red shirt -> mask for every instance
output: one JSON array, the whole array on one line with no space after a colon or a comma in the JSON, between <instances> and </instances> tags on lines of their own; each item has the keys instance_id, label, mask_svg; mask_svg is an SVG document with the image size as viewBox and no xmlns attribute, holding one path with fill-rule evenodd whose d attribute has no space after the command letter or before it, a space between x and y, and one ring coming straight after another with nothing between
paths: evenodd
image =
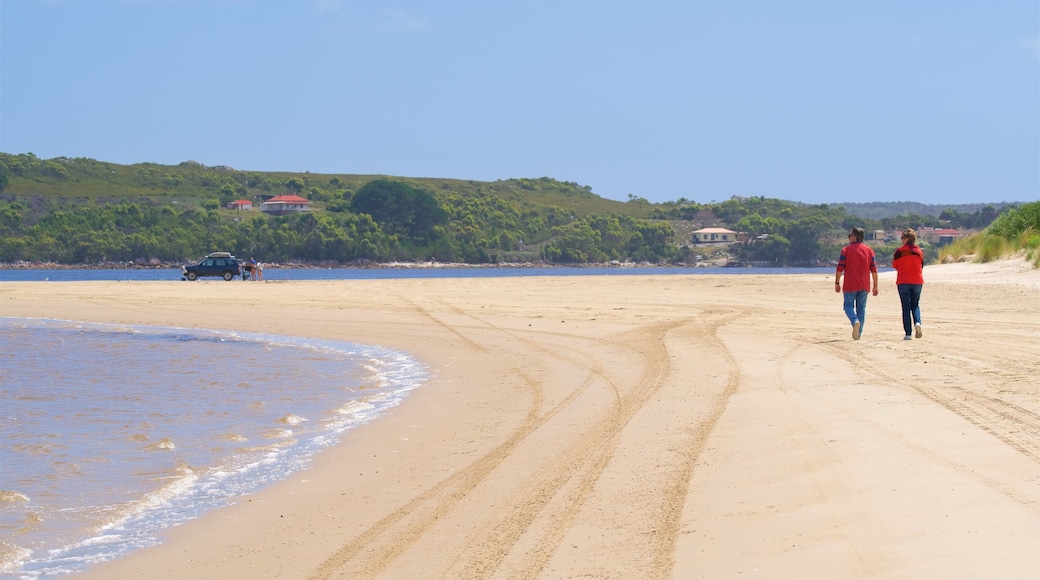
<instances>
[{"instance_id":1,"label":"red shirt","mask_svg":"<svg viewBox=\"0 0 1040 580\"><path fill-rule=\"evenodd\" d=\"M923 252L919 247L915 246L904 245L895 251L892 262L893 266L897 272L896 284L923 284L923 269L924 263Z\"/></svg>"},{"instance_id":2,"label":"red shirt","mask_svg":"<svg viewBox=\"0 0 1040 580\"><path fill-rule=\"evenodd\" d=\"M870 291L871 273L877 271L874 249L862 242L855 242L843 248L836 269L837 273L844 272L843 292L855 292L863 290Z\"/></svg>"}]
</instances>

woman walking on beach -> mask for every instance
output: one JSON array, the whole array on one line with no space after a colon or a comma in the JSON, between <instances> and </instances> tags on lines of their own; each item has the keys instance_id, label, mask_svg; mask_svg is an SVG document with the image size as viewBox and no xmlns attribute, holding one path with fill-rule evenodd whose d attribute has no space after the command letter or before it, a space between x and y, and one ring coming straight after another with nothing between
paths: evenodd
<instances>
[{"instance_id":1,"label":"woman walking on beach","mask_svg":"<svg viewBox=\"0 0 1040 580\"><path fill-rule=\"evenodd\" d=\"M865 229L859 226L851 228L848 236L851 242L842 249L836 269L835 292L844 292L843 304L844 310L852 326L852 338L859 341L865 322L865 309L871 282L873 295L878 296L878 277L874 250L864 243ZM845 279L843 287L841 282L843 274Z\"/></svg>"},{"instance_id":2,"label":"woman walking on beach","mask_svg":"<svg viewBox=\"0 0 1040 580\"><path fill-rule=\"evenodd\" d=\"M915 245L917 237L915 230L908 228L901 235L903 246L895 251L892 263L897 273L896 284L902 307L902 320L905 333L904 340L912 340L912 330L917 338L922 338L921 314L919 302L923 284L923 270L924 262L923 251Z\"/></svg>"}]
</instances>

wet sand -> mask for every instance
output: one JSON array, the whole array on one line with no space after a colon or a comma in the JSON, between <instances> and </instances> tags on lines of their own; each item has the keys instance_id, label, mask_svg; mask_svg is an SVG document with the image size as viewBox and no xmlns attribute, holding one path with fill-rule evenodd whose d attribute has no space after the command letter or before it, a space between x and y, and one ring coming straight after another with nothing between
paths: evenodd
<instances>
[{"instance_id":1,"label":"wet sand","mask_svg":"<svg viewBox=\"0 0 1040 580\"><path fill-rule=\"evenodd\" d=\"M90 568L83 578L1014 578L1040 578L1040 272L1016 261L928 266L922 302L925 338L904 342L893 272L881 274L881 295L869 299L863 339L853 341L830 275L691 275L268 282L0 282L0 314L18 316L227 329L358 341L409 351L428 365L432 379L387 416L355 430L316 458L312 468L168 532L160 545Z\"/></svg>"}]
</instances>

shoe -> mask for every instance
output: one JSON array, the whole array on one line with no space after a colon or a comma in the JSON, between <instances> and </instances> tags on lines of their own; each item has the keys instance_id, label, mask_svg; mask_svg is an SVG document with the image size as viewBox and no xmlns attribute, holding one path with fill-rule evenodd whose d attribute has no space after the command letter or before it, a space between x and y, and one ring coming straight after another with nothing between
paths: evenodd
<instances>
[{"instance_id":1,"label":"shoe","mask_svg":"<svg viewBox=\"0 0 1040 580\"><path fill-rule=\"evenodd\" d=\"M915 337L919 339L923 337L922 327L919 323L915 325Z\"/></svg>"},{"instance_id":2,"label":"shoe","mask_svg":"<svg viewBox=\"0 0 1040 580\"><path fill-rule=\"evenodd\" d=\"M861 325L860 321L853 322L852 338L855 340L859 340L861 335L860 330Z\"/></svg>"},{"instance_id":3,"label":"shoe","mask_svg":"<svg viewBox=\"0 0 1040 580\"><path fill-rule=\"evenodd\" d=\"M913 337L912 336L908 334L907 336L906 334L903 340L907 341L912 340Z\"/></svg>"}]
</instances>

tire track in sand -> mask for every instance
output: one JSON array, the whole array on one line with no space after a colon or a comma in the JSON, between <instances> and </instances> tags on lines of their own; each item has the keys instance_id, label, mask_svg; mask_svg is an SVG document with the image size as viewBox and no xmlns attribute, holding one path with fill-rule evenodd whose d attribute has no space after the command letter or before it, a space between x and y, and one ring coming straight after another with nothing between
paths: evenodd
<instances>
[{"instance_id":1,"label":"tire track in sand","mask_svg":"<svg viewBox=\"0 0 1040 580\"><path fill-rule=\"evenodd\" d=\"M519 492L484 525L472 533L447 568L435 576L443 578L480 577L501 572L502 561L513 551L521 536L531 534L532 524L552 505L560 503L561 489L564 500L557 511L553 511L548 530L540 529L535 547L525 553L522 563L512 566L508 577L534 577L556 549L560 538L583 504L583 500L601 473L610 455L602 451L613 446L605 443L608 433L621 433L625 399L617 385L604 371L602 361L573 346L575 335L553 332L543 332L538 335L559 337L563 341L551 348L511 330L502 328L448 305L443 305L457 314L478 322L482 327L507 336L544 356L563 359L590 372L589 379L600 379L609 387L614 403L598 422L563 452L558 454L534 475L527 478ZM570 404L592 384L588 379L539 422L541 426ZM660 364L644 364L639 384L646 384ZM668 324L658 333L662 335L676 324ZM583 359L565 355L568 350Z\"/></svg>"},{"instance_id":2,"label":"tire track in sand","mask_svg":"<svg viewBox=\"0 0 1040 580\"><path fill-rule=\"evenodd\" d=\"M696 465L719 421L722 417L732 396L738 391L742 378L741 366L738 359L718 335L719 330L724 324L749 315L748 309L734 310L718 310L710 313L720 317L697 328L699 337L709 349L723 358L730 369L724 388L714 399L705 419L698 423L697 428L682 441L682 448L687 450L670 475L670 481L665 493L667 512L661 515L662 527L654 560L653 574L647 578L669 578L675 565L674 553L681 530L683 510Z\"/></svg>"},{"instance_id":3,"label":"tire track in sand","mask_svg":"<svg viewBox=\"0 0 1040 580\"><path fill-rule=\"evenodd\" d=\"M822 345L805 342L806 347L821 348L847 362L862 374L873 377L877 382L911 390L959 416L980 429L988 433L1033 461L1040 463L1040 417L1037 413L1014 404L954 386L934 387L917 383L908 384L882 371L834 345ZM961 473L966 474L1033 511L1040 511L1040 502L1034 497L1024 497L1001 482L980 473L970 467L951 460L919 445L915 444L860 415L856 415L858 420L871 424L917 452Z\"/></svg>"},{"instance_id":4,"label":"tire track in sand","mask_svg":"<svg viewBox=\"0 0 1040 580\"><path fill-rule=\"evenodd\" d=\"M542 572L589 498L612 458L626 426L672 376L666 339L670 333L692 327L703 345L725 357L731 370L724 391L716 400L707 420L678 446L687 451L678 454L679 461L668 466L655 495L659 500L658 506L647 506L653 513L646 518L641 547L645 552L645 566L639 573L644 578L667 578L674 565L674 549L679 532L682 510L694 464L707 438L739 383L739 368L735 359L717 336L719 326L733 317L734 313L724 313L721 318L709 321L686 319L646 327L613 342L640 355L644 359L643 372L633 389L621 397L618 405L525 482L508 504L496 512L489 522L473 533L453 563L438 576L444 578L475 578L493 574L513 578L535 578Z\"/></svg>"},{"instance_id":5,"label":"tire track in sand","mask_svg":"<svg viewBox=\"0 0 1040 580\"><path fill-rule=\"evenodd\" d=\"M517 562L511 563L508 577L535 578L549 560L585 502L609 461L626 424L652 393L656 391L668 370L656 356L654 361L646 361L635 392L625 395L618 393L615 404L596 422L582 433L575 442L557 454L526 481L503 508L497 510L489 522L471 534L462 550L447 569L437 575L442 578L471 578L484 577L499 570L525 534L534 533L538 536ZM644 340L660 342L665 334L679 323L669 323L646 331ZM549 510L550 506L558 507L557 511Z\"/></svg>"},{"instance_id":6,"label":"tire track in sand","mask_svg":"<svg viewBox=\"0 0 1040 580\"><path fill-rule=\"evenodd\" d=\"M828 345L828 351L852 364L861 372L875 377L881 382L898 386L903 385L956 414L981 429L989 433L1032 460L1040 463L1040 415L1030 410L1003 400L974 392L957 386L948 385L938 388L916 381L907 384L880 370L875 365L869 366L862 361L833 345ZM966 367L964 372L973 372Z\"/></svg>"},{"instance_id":7,"label":"tire track in sand","mask_svg":"<svg viewBox=\"0 0 1040 580\"><path fill-rule=\"evenodd\" d=\"M527 478L509 500L483 526L471 533L443 571L430 577L482 577L505 574L509 577L526 578L538 576L554 553L610 461L625 425L654 395L671 373L665 339L671 331L694 323L690 320L664 323L641 329L623 341L601 340L602 344L615 343L640 354L646 361L637 385L624 396L609 377L600 360L578 361L564 354L566 347L551 348L453 309L456 313L478 321L486 327L502 333L545 356L558 357L588 370L585 381L544 415L538 416L539 405L533 405L521 425L498 447L381 520L330 557L310 577L372 577L385 570L438 521L475 489L521 442L574 401L597 380L606 381L616 401L588 431L546 463L535 475ZM701 424L682 446L686 451L678 465L672 466L662 490L662 508L654 515L649 558L643 577L666 578L671 572L682 507L695 460L739 381L739 365L716 335L719 325L734 315L731 311L712 321L695 326L701 341L726 359L731 369L723 394L715 399L708 421ZM423 308L421 312L474 348L488 353L484 345L465 336L459 329L443 323ZM535 391L541 388L535 379L514 368ZM576 351L586 359L589 348ZM558 335L571 342L575 336ZM517 548L523 537L525 549Z\"/></svg>"},{"instance_id":8,"label":"tire track in sand","mask_svg":"<svg viewBox=\"0 0 1040 580\"><path fill-rule=\"evenodd\" d=\"M352 541L342 547L308 576L311 580L323 579L346 574L348 567L355 572L351 576L373 577L388 566L418 540L426 530L458 504L492 472L530 434L565 407L589 387L600 373L594 369L579 387L547 413L539 417L539 412L543 403L543 390L540 384L521 368L511 367L514 373L523 378L532 394L532 404L520 425L500 444L480 458L411 500L366 530ZM471 348L481 352L489 352L485 345L468 337L452 326L444 323L424 308L407 299L403 299L413 305L417 311L456 336Z\"/></svg>"}]
</instances>

